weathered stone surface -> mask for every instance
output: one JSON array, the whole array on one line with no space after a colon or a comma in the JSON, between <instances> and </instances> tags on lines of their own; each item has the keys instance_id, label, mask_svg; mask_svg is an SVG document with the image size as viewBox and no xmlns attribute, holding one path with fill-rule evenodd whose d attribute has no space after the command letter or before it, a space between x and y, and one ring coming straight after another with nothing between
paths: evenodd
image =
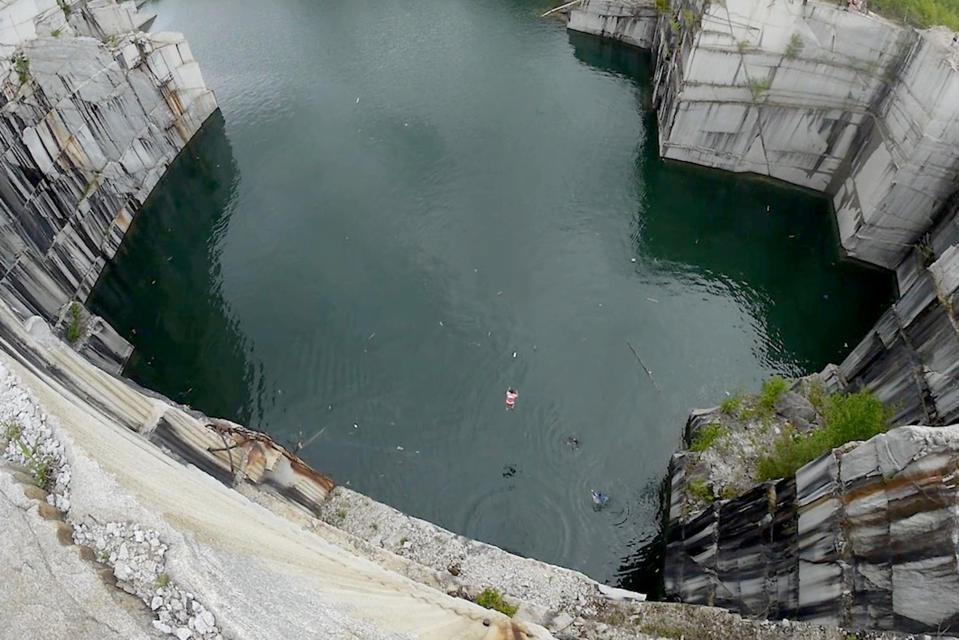
<instances>
[{"instance_id":1,"label":"weathered stone surface","mask_svg":"<svg viewBox=\"0 0 959 640\"><path fill-rule=\"evenodd\" d=\"M585 0L571 9L567 26L572 30L591 34L647 49L652 48L658 16L654 0Z\"/></svg>"},{"instance_id":2,"label":"weathered stone surface","mask_svg":"<svg viewBox=\"0 0 959 640\"><path fill-rule=\"evenodd\" d=\"M37 502L23 495L20 487L13 482L11 472L0 461L0 568L4 577L0 582L0 638L32 638L38 640L59 640L63 638L75 638L79 640L112 640L154 638L160 635L148 631L149 616L143 611L118 597L74 551L58 541L55 524L43 519L36 511Z\"/></svg>"},{"instance_id":3,"label":"weathered stone surface","mask_svg":"<svg viewBox=\"0 0 959 640\"><path fill-rule=\"evenodd\" d=\"M954 117L959 98L959 52L948 44L951 35L941 28L919 33L871 15L844 10L832 3L766 3L755 0L739 0L706 4L693 0L671 4L670 14L660 18L653 50L657 63L656 102L660 125L660 149L662 156L728 170L766 175L828 193L834 200L842 244L853 257L893 269L933 222L941 206L955 190L959 167L959 122Z\"/></svg>"},{"instance_id":4,"label":"weathered stone surface","mask_svg":"<svg viewBox=\"0 0 959 640\"><path fill-rule=\"evenodd\" d=\"M846 445L802 467L792 479L763 484L731 500L714 503L700 513L686 516L671 508L665 580L667 591L689 602L725 606L749 615L788 617L860 629L893 629L916 632L936 632L959 623L959 516L959 425L947 427L901 427L854 446ZM676 454L672 467L674 491L683 492L683 454Z\"/></svg>"},{"instance_id":5,"label":"weathered stone surface","mask_svg":"<svg viewBox=\"0 0 959 640\"><path fill-rule=\"evenodd\" d=\"M569 28L651 48L654 58L654 100L659 121L660 153L665 157L738 172L752 172L822 191L832 198L842 245L851 256L897 271L901 297L832 373L839 388L871 390L896 411L895 424L950 424L959 421L959 322L955 312L959 287L959 191L959 49L951 43L952 33L940 27L920 32L863 12L849 11L829 2L782 3L751 0L705 3L700 0L671 2L669 11L658 15L648 0L586 1L570 12ZM805 418L796 414L794 424L805 428Z\"/></svg>"},{"instance_id":6,"label":"weathered stone surface","mask_svg":"<svg viewBox=\"0 0 959 640\"><path fill-rule=\"evenodd\" d=\"M86 299L107 260L114 255L134 215L175 156L217 106L183 38L177 34L147 34L137 31L149 18L137 13L134 3L97 0L64 12L56 0L12 0L0 4L0 51L0 102L0 155L0 296L11 304L23 319L36 313L50 322L62 318L68 301ZM132 348L104 323L95 321L91 334L80 345L94 361L117 370Z\"/></svg>"}]
</instances>

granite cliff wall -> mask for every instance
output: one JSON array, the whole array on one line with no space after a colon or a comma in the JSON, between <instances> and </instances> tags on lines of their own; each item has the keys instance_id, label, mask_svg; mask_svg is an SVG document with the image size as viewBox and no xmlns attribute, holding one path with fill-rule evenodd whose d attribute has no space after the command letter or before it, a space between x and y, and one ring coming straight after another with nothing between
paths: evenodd
<instances>
[{"instance_id":1,"label":"granite cliff wall","mask_svg":"<svg viewBox=\"0 0 959 640\"><path fill-rule=\"evenodd\" d=\"M696 454L688 451L677 453L671 461L671 498L664 582L668 594L685 602L720 606L753 616L797 619L855 629L893 629L916 632L948 632L959 620L959 566L956 543L959 465L959 426L942 427L901 427L862 443L850 443L802 467L793 477L762 483L734 498L714 501L701 510L688 512L689 495Z\"/></svg>"},{"instance_id":2,"label":"granite cliff wall","mask_svg":"<svg viewBox=\"0 0 959 640\"><path fill-rule=\"evenodd\" d=\"M147 34L138 30L152 18L137 12L135 3L94 0L83 3L59 3L55 0L9 0L0 4L0 138L4 154L0 172L0 295L24 319L32 314L57 323L65 318L69 301L84 302L107 260L115 254L134 215L177 154L217 108L213 93L207 86L183 36L172 33ZM131 349L106 323L89 317L77 346L94 361L117 372Z\"/></svg>"},{"instance_id":3,"label":"granite cliff wall","mask_svg":"<svg viewBox=\"0 0 959 640\"><path fill-rule=\"evenodd\" d=\"M871 389L897 410L896 424L947 424L959 421L959 328L954 309L956 290L956 202L959 185L959 48L951 44L952 34L942 27L919 32L869 14L843 10L832 3L676 0L667 6L646 0L585 1L570 12L569 27L651 49L654 57L654 102L659 122L659 146L663 157L736 172L753 172L826 193L833 201L840 241L848 256L896 271L901 297L835 371L840 386Z\"/></svg>"},{"instance_id":4,"label":"granite cliff wall","mask_svg":"<svg viewBox=\"0 0 959 640\"><path fill-rule=\"evenodd\" d=\"M896 271L900 297L839 366L829 366L819 377L828 391L870 389L894 412L893 424L949 425L959 422L959 60L950 32L940 27L921 32L830 3L727 0L723 2L624 0L600 3L585 0L570 12L569 28L651 49L654 61L654 101L659 123L659 147L663 157L736 172L752 172L823 192L832 199L840 241L848 256ZM715 459L705 478L700 455L681 451L671 460L671 494L665 572L666 593L683 601L727 607L753 616L802 619L852 627L941 632L959 623L959 602L953 596L959 583L955 482L959 453L959 426L941 428L904 427L869 441L839 449L806 466L792 478L759 484L718 482L728 464ZM752 449L750 465L771 440L734 433L732 447ZM694 413L686 430L702 428L717 415L715 411Z\"/></svg>"}]
</instances>

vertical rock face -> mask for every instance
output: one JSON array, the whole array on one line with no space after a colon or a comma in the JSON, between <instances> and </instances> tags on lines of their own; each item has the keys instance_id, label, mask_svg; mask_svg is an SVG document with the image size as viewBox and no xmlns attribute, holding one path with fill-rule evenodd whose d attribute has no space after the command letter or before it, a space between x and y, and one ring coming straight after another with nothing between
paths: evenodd
<instances>
[{"instance_id":1,"label":"vertical rock face","mask_svg":"<svg viewBox=\"0 0 959 640\"><path fill-rule=\"evenodd\" d=\"M950 424L959 421L959 323L956 312L959 301L959 198L942 209L944 217L926 233L916 247L897 267L900 298L841 364L836 371L844 386L870 389L895 411L894 423L920 422L933 425Z\"/></svg>"},{"instance_id":2,"label":"vertical rock face","mask_svg":"<svg viewBox=\"0 0 959 640\"><path fill-rule=\"evenodd\" d=\"M656 9L654 0L584 0L570 11L568 25L569 29L619 41L628 44L646 49L652 48L659 14Z\"/></svg>"},{"instance_id":3,"label":"vertical rock face","mask_svg":"<svg viewBox=\"0 0 959 640\"><path fill-rule=\"evenodd\" d=\"M955 117L959 96L959 51L949 45L951 36L944 28L919 33L876 17L822 3L770 3L742 0L702 5L694 0L671 10L676 14L660 22L656 44L658 113L660 122L660 149L663 156L727 170L767 175L827 193L834 198L842 244L851 256L892 269L928 228L942 205L955 190L959 170L959 121Z\"/></svg>"},{"instance_id":4,"label":"vertical rock face","mask_svg":"<svg viewBox=\"0 0 959 640\"><path fill-rule=\"evenodd\" d=\"M959 425L942 428L904 426L864 442L840 448L801 468L793 479L762 484L734 499L717 502L692 515L681 513L682 495L686 490L684 473L685 453L675 455L672 462L672 494L665 577L666 592L687 602L718 605L752 615L793 618L857 628L936 631L953 627L959 620L959 546L957 542L959 494Z\"/></svg>"},{"instance_id":5,"label":"vertical rock face","mask_svg":"<svg viewBox=\"0 0 959 640\"><path fill-rule=\"evenodd\" d=\"M841 243L850 256L897 271L901 297L833 373L842 387L870 389L896 410L895 423L949 424L959 421L959 320L956 316L959 263L959 227L959 49L951 43L952 33L941 27L918 32L869 14L843 10L830 2L774 3L750 0L705 3L700 0L675 0L663 14L629 0L585 1L570 14L569 28L652 47L655 60L654 87L662 156L731 171L758 173L824 192L833 198Z\"/></svg>"},{"instance_id":6,"label":"vertical rock face","mask_svg":"<svg viewBox=\"0 0 959 640\"><path fill-rule=\"evenodd\" d=\"M105 263L116 252L133 217L176 155L216 108L214 95L205 85L198 66L181 34L146 34L136 30L151 18L137 13L134 3L93 0L82 6L60 5L54 0L16 0L0 5L0 101L0 139L4 148L0 170L0 295L23 317L35 314L54 321L63 316L67 301L86 299ZM93 335L83 340L83 348L99 363L117 368L129 352L129 346L104 323L92 321Z\"/></svg>"},{"instance_id":7,"label":"vertical rock face","mask_svg":"<svg viewBox=\"0 0 959 640\"><path fill-rule=\"evenodd\" d=\"M701 0L676 0L660 12L652 0L585 0L570 12L569 28L652 49L656 64L654 87L662 157L738 172L758 173L827 193L834 201L842 244L852 257L893 269L936 220L940 208L956 190L959 177L959 49L951 45L952 33L942 27L918 32L870 14L844 10L832 2L776 3L749 0L706 3Z\"/></svg>"}]
</instances>

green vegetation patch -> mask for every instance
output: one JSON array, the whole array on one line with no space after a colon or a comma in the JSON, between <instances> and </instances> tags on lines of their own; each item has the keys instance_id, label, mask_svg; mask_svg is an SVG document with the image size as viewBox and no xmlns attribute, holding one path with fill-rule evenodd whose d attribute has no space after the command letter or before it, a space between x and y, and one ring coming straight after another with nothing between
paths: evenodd
<instances>
[{"instance_id":1,"label":"green vegetation patch","mask_svg":"<svg viewBox=\"0 0 959 640\"><path fill-rule=\"evenodd\" d=\"M723 413L731 416L738 415L742 403L745 395L743 391L737 391L737 392L723 400L720 405L720 409Z\"/></svg>"},{"instance_id":2,"label":"green vegetation patch","mask_svg":"<svg viewBox=\"0 0 959 640\"><path fill-rule=\"evenodd\" d=\"M774 412L776 404L781 397L789 388L789 382L783 378L778 376L774 376L763 383L759 394L756 400L757 406L763 415L768 415Z\"/></svg>"},{"instance_id":3,"label":"green vegetation patch","mask_svg":"<svg viewBox=\"0 0 959 640\"><path fill-rule=\"evenodd\" d=\"M788 59L794 59L801 53L804 47L804 43L801 37L798 33L793 33L785 51L785 57Z\"/></svg>"},{"instance_id":4,"label":"green vegetation patch","mask_svg":"<svg viewBox=\"0 0 959 640\"><path fill-rule=\"evenodd\" d=\"M866 440L888 429L889 413L875 396L868 392L863 391L851 395L833 394L824 401L824 426L805 434L797 434L791 430L784 433L776 442L772 453L760 460L757 471L757 480L763 481L792 476L802 466L831 450L848 442Z\"/></svg>"},{"instance_id":5,"label":"green vegetation patch","mask_svg":"<svg viewBox=\"0 0 959 640\"><path fill-rule=\"evenodd\" d=\"M86 322L83 313L83 309L81 305L75 302L72 302L68 311L68 318L65 333L66 340L72 345L76 343L82 336L86 329Z\"/></svg>"},{"instance_id":6,"label":"green vegetation patch","mask_svg":"<svg viewBox=\"0 0 959 640\"><path fill-rule=\"evenodd\" d=\"M753 99L758 99L761 94L769 89L770 85L770 81L768 77L764 76L763 77L751 78L749 81L749 86Z\"/></svg>"},{"instance_id":7,"label":"green vegetation patch","mask_svg":"<svg viewBox=\"0 0 959 640\"><path fill-rule=\"evenodd\" d=\"M511 605L505 602L501 593L496 588L486 588L475 599L476 604L488 609L493 609L511 617L518 611L518 606Z\"/></svg>"},{"instance_id":8,"label":"green vegetation patch","mask_svg":"<svg viewBox=\"0 0 959 640\"><path fill-rule=\"evenodd\" d=\"M39 451L39 444L29 445L23 438L22 426L15 422L7 422L2 425L3 439L14 444L20 451L26 460L26 465L35 484L48 493L54 484L54 477L56 470L56 459L52 456Z\"/></svg>"},{"instance_id":9,"label":"green vegetation patch","mask_svg":"<svg viewBox=\"0 0 959 640\"><path fill-rule=\"evenodd\" d=\"M959 0L871 0L868 7L877 13L904 23L922 28L940 25L946 26L955 31L959 31Z\"/></svg>"},{"instance_id":10,"label":"green vegetation patch","mask_svg":"<svg viewBox=\"0 0 959 640\"><path fill-rule=\"evenodd\" d=\"M26 83L29 78L29 72L30 64L28 59L22 54L16 54L12 59L14 67L21 85Z\"/></svg>"},{"instance_id":11,"label":"green vegetation patch","mask_svg":"<svg viewBox=\"0 0 959 640\"><path fill-rule=\"evenodd\" d=\"M727 436L730 434L730 430L719 423L710 423L698 430L690 445L689 450L696 452L702 452L714 445L718 440Z\"/></svg>"},{"instance_id":12,"label":"green vegetation patch","mask_svg":"<svg viewBox=\"0 0 959 640\"><path fill-rule=\"evenodd\" d=\"M715 496L704 480L700 478L694 478L689 481L686 486L689 494L706 502L711 503L715 500Z\"/></svg>"}]
</instances>

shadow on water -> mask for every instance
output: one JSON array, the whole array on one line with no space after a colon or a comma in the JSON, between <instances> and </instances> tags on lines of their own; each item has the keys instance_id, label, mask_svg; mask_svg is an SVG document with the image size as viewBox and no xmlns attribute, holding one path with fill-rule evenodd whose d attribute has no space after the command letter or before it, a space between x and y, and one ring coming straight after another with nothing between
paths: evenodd
<instances>
[{"instance_id":1,"label":"shadow on water","mask_svg":"<svg viewBox=\"0 0 959 640\"><path fill-rule=\"evenodd\" d=\"M830 203L822 195L761 179L732 179L722 172L655 160L637 169L648 188L645 206L634 219L634 240L646 255L657 261L664 272L695 272L699 277L743 300L769 339L765 359L770 362L789 362L795 376L842 359L861 337L861 328L876 320L893 300L893 274L843 259L833 224ZM745 236L758 246L775 246L777 251L750 251L734 250ZM764 292L788 291L790 295L773 298ZM703 206L702 193L710 193L709 205ZM670 215L674 211L685 211L685 216Z\"/></svg>"},{"instance_id":2,"label":"shadow on water","mask_svg":"<svg viewBox=\"0 0 959 640\"><path fill-rule=\"evenodd\" d=\"M251 377L244 353L244 341L219 292L221 283L216 246L229 221L231 207L239 177L222 116L218 110L179 155L134 220L117 256L105 269L90 301L91 310L109 320L136 347L123 374L178 401L200 407L207 413L246 422L250 414L249 404L236 406L235 402L251 397L247 382ZM206 251L191 250L200 238L206 239ZM130 300L150 300L131 308ZM177 353L177 357L154 357L166 353ZM187 352L182 345L198 347Z\"/></svg>"},{"instance_id":3,"label":"shadow on water","mask_svg":"<svg viewBox=\"0 0 959 640\"><path fill-rule=\"evenodd\" d=\"M639 103L650 133L636 148L636 184L644 186L644 193L633 220L631 238L638 254L652 261L655 271L676 281L707 282L707 290L723 290L742 301L756 324L763 326L768 342L754 348L766 350L762 359L798 376L840 360L861 337L858 327L869 326L895 298L893 274L842 259L829 200L823 195L768 179L733 176L726 172L662 160L658 153L658 130L648 80L653 65L648 52L571 31L568 36L576 59L603 72L637 80ZM662 572L665 555L664 529L668 507L669 483L665 471L658 492L660 517L655 537L622 560L617 576L619 585L658 598L663 596ZM749 251L735 250L745 236L758 247L777 247L776 251L763 250ZM775 299L762 292L789 291L790 295ZM710 193L708 204L701 196Z\"/></svg>"},{"instance_id":4,"label":"shadow on water","mask_svg":"<svg viewBox=\"0 0 959 640\"><path fill-rule=\"evenodd\" d=\"M651 86L648 79L652 71L651 55L648 51L603 39L596 36L572 31L568 31L568 36L575 58L589 66L607 73L612 73L627 78L637 79L637 85L646 88ZM648 91L644 91L644 101L641 107L645 112L650 108L650 97Z\"/></svg>"}]
</instances>

